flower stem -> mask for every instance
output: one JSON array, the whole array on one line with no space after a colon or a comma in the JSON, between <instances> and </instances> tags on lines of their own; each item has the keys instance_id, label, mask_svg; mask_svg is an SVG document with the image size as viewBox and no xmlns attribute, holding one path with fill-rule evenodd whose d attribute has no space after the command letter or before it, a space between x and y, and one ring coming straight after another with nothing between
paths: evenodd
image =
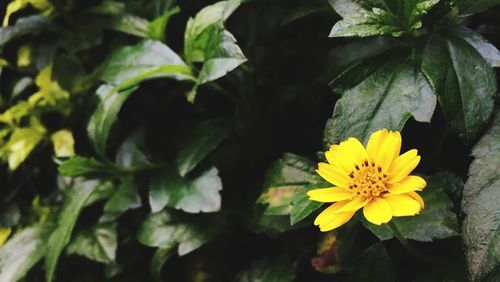
<instances>
[{"instance_id":1,"label":"flower stem","mask_svg":"<svg viewBox=\"0 0 500 282\"><path fill-rule=\"evenodd\" d=\"M416 257L420 259L431 263L438 264L446 264L451 263L445 259L433 257L423 253L411 246L407 239L402 235L400 231L396 225L393 221L388 222L388 226L391 230L393 234L398 240L408 251L410 253Z\"/></svg>"}]
</instances>

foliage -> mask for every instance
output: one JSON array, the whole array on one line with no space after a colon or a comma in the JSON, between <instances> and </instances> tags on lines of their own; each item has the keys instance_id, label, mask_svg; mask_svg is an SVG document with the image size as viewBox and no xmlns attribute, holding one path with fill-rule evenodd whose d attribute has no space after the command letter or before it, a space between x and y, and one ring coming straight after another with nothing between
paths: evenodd
<instances>
[{"instance_id":1,"label":"foliage","mask_svg":"<svg viewBox=\"0 0 500 282\"><path fill-rule=\"evenodd\" d=\"M469 281L497 281L500 277L499 225L500 143L496 67L500 66L499 38L500 1L490 0L312 0L255 0L189 1L163 0L13 0L0 2L0 196L0 281ZM421 194L426 206L419 216L393 219L393 223L414 248L447 261L444 266L414 257L396 241L394 234L386 225L374 226L358 215L340 229L322 234L312 223L323 204L308 200L307 191L330 186L314 171L325 150L351 136L365 142L370 134L382 128L403 132L403 150L416 147L423 159L416 172L428 181Z\"/></svg>"}]
</instances>

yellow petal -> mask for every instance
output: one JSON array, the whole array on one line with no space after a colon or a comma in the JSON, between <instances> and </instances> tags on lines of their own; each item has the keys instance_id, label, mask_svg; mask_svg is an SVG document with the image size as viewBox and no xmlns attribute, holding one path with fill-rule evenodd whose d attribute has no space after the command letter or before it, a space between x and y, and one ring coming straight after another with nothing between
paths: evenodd
<instances>
[{"instance_id":1,"label":"yellow petal","mask_svg":"<svg viewBox=\"0 0 500 282\"><path fill-rule=\"evenodd\" d=\"M368 221L374 224L379 225L383 223L386 223L390 221L392 217L392 213L391 208L388 203L384 200L378 197L374 198L366 204L363 210L363 214Z\"/></svg>"},{"instance_id":2,"label":"yellow petal","mask_svg":"<svg viewBox=\"0 0 500 282\"><path fill-rule=\"evenodd\" d=\"M393 216L412 216L419 213L421 209L420 204L410 196L404 194L400 195L386 194L383 198L389 205L391 208Z\"/></svg>"},{"instance_id":3,"label":"yellow petal","mask_svg":"<svg viewBox=\"0 0 500 282\"><path fill-rule=\"evenodd\" d=\"M330 219L330 220L319 226L320 227L320 231L324 232L332 230L339 227L347 222L352 218L355 213L355 211L351 211L353 212L348 212L337 214L332 215Z\"/></svg>"},{"instance_id":4,"label":"yellow petal","mask_svg":"<svg viewBox=\"0 0 500 282\"><path fill-rule=\"evenodd\" d=\"M333 202L345 200L352 198L355 195L351 192L346 190L346 189L338 187L332 187L330 188L316 189L308 191L307 194L308 195L310 200L312 200L320 202Z\"/></svg>"},{"instance_id":5,"label":"yellow petal","mask_svg":"<svg viewBox=\"0 0 500 282\"><path fill-rule=\"evenodd\" d=\"M377 154L381 146L388 134L388 133L387 129L382 129L372 133L367 144L367 149L366 147L367 154L368 154L371 161L376 161Z\"/></svg>"},{"instance_id":6,"label":"yellow petal","mask_svg":"<svg viewBox=\"0 0 500 282\"><path fill-rule=\"evenodd\" d=\"M328 221L329 221L331 216L335 214L336 211L345 205L349 202L351 202L348 200L344 200L346 201L342 201L331 204L331 205L320 213L316 218L314 222L314 225L323 225Z\"/></svg>"},{"instance_id":7,"label":"yellow petal","mask_svg":"<svg viewBox=\"0 0 500 282\"><path fill-rule=\"evenodd\" d=\"M326 152L325 155L329 163L337 167L341 170L347 175L354 170L355 164L360 165L368 156L363 146L357 139L353 138L349 138L348 140L342 142L338 145L332 145L329 151Z\"/></svg>"},{"instance_id":8,"label":"yellow petal","mask_svg":"<svg viewBox=\"0 0 500 282\"><path fill-rule=\"evenodd\" d=\"M402 141L401 140L401 134L397 131L387 133L388 134L377 153L377 156L375 162L379 165L381 165L384 171L388 171L392 163L396 158L399 155Z\"/></svg>"},{"instance_id":9,"label":"yellow petal","mask_svg":"<svg viewBox=\"0 0 500 282\"><path fill-rule=\"evenodd\" d=\"M347 175L352 171L354 159L353 159L349 156L345 156L345 154L342 154L338 147L340 145L334 145L329 151L325 152L325 158L326 156L328 162L333 166L338 168L342 173Z\"/></svg>"},{"instance_id":10,"label":"yellow petal","mask_svg":"<svg viewBox=\"0 0 500 282\"><path fill-rule=\"evenodd\" d=\"M409 192L405 194L409 196L412 198L417 201L420 205L420 206L422 209L425 208L425 204L421 196L415 192Z\"/></svg>"},{"instance_id":11,"label":"yellow petal","mask_svg":"<svg viewBox=\"0 0 500 282\"><path fill-rule=\"evenodd\" d=\"M368 201L368 199L360 198L356 198L352 200L348 200L348 203L344 205L336 211L334 212L336 213L340 213L352 211L356 211L366 205Z\"/></svg>"},{"instance_id":12,"label":"yellow petal","mask_svg":"<svg viewBox=\"0 0 500 282\"><path fill-rule=\"evenodd\" d=\"M329 164L325 163L320 163L318 164L318 168L316 171L320 176L329 182L338 187L340 187L347 188L349 179L347 174L341 170L339 168Z\"/></svg>"},{"instance_id":13,"label":"yellow petal","mask_svg":"<svg viewBox=\"0 0 500 282\"><path fill-rule=\"evenodd\" d=\"M418 164L420 160L420 156L417 155L417 149L412 149L396 158L389 171L389 183L396 183L402 180L412 172Z\"/></svg>"},{"instance_id":14,"label":"yellow petal","mask_svg":"<svg viewBox=\"0 0 500 282\"><path fill-rule=\"evenodd\" d=\"M368 159L368 156L365 149L361 143L360 142L360 141L355 138L352 137L347 140L341 143L340 146L339 150L343 151L344 153L353 157L356 164L361 165L364 161Z\"/></svg>"},{"instance_id":15,"label":"yellow petal","mask_svg":"<svg viewBox=\"0 0 500 282\"><path fill-rule=\"evenodd\" d=\"M426 186L426 182L423 178L418 176L411 175L404 178L401 182L391 185L390 184L389 191L391 194L402 194L413 191L419 191L423 190Z\"/></svg>"}]
</instances>

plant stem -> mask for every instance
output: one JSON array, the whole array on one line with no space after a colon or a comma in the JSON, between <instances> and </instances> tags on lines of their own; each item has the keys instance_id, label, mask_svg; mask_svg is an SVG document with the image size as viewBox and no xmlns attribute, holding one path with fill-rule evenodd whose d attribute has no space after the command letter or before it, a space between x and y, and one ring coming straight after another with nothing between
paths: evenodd
<instances>
[{"instance_id":1,"label":"plant stem","mask_svg":"<svg viewBox=\"0 0 500 282\"><path fill-rule=\"evenodd\" d=\"M406 238L402 235L398 228L394 223L392 220L388 223L388 226L391 230L393 234L403 246L404 247L413 255L418 258L425 261L436 264L447 264L450 262L449 261L431 256L425 254L416 249L412 246L410 244Z\"/></svg>"}]
</instances>

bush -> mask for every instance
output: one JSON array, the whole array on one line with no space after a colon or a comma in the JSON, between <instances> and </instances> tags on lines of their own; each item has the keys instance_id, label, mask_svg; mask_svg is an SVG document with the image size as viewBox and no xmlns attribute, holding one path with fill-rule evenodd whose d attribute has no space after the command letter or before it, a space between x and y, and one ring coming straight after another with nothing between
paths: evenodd
<instances>
[{"instance_id":1,"label":"bush","mask_svg":"<svg viewBox=\"0 0 500 282\"><path fill-rule=\"evenodd\" d=\"M0 29L0 185L0 281L363 281L498 281L500 277L500 118L497 114L497 81L495 67L500 66L499 38L498 1L449 0L328 0L227 0L222 2L159 0L13 0L0 3L3 25ZM318 163L352 159L358 151L352 150L338 159L331 157L339 143L353 136L366 145L371 134L383 128L402 133L402 152L416 148L422 160L416 170L427 186L419 195L405 194L425 207L418 215L393 218L404 213L389 205L389 219L375 219L366 212L351 210L343 226L319 224L323 232L313 225L316 216L328 205L312 200L315 189L333 186Z\"/></svg>"}]
</instances>

